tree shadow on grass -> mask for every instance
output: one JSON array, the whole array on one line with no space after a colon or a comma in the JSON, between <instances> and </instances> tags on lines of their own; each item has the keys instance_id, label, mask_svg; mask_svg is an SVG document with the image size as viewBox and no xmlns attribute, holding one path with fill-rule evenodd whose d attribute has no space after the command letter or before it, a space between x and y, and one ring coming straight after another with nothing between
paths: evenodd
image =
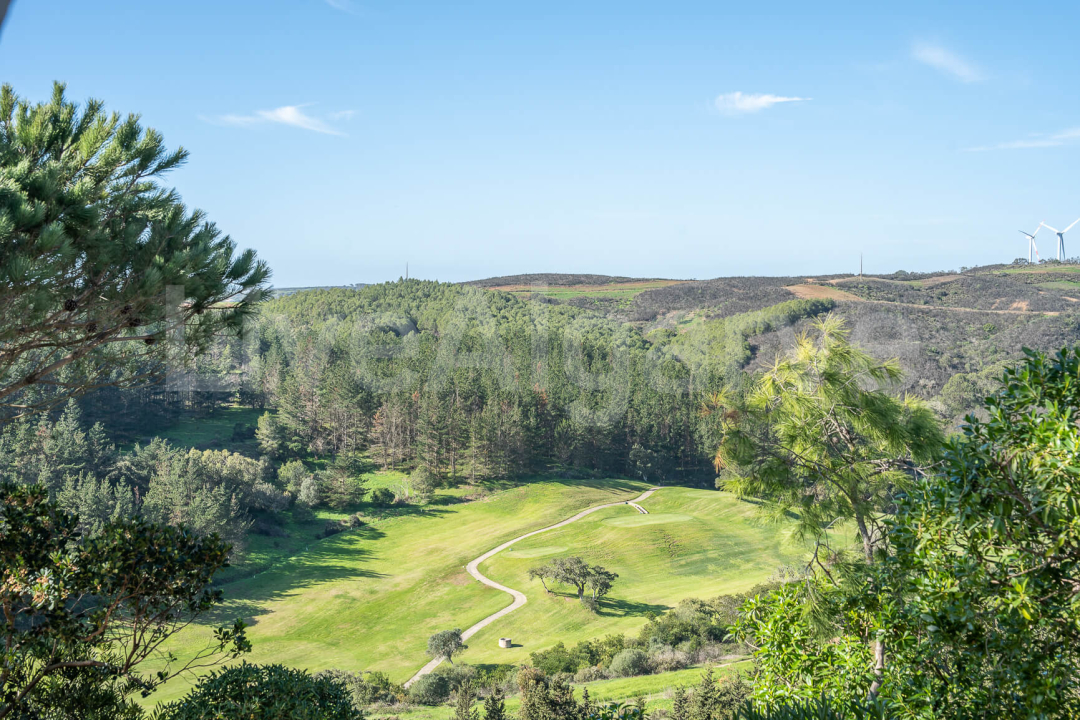
<instances>
[{"instance_id":1,"label":"tree shadow on grass","mask_svg":"<svg viewBox=\"0 0 1080 720\"><path fill-rule=\"evenodd\" d=\"M253 624L258 616L270 612L269 604L286 598L306 589L322 584L345 580L378 579L389 577L384 573L365 569L362 565L377 557L371 549L363 547L341 547L341 541L348 539L374 540L385 536L384 532L374 527L364 526L315 543L308 549L246 578L236 580L222 587L225 602L199 617L198 624L221 624L240 617ZM337 562L344 555L348 556L350 564Z\"/></svg>"},{"instance_id":2,"label":"tree shadow on grass","mask_svg":"<svg viewBox=\"0 0 1080 720\"><path fill-rule=\"evenodd\" d=\"M648 613L661 614L670 609L668 605L639 602L629 600L609 598L602 598L600 602L598 612L600 616L612 617L644 616Z\"/></svg>"}]
</instances>

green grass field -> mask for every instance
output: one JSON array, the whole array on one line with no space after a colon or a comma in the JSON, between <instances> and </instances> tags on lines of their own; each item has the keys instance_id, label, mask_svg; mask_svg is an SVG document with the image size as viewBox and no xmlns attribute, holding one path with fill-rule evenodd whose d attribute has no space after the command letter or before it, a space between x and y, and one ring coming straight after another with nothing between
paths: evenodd
<instances>
[{"instance_id":1,"label":"green grass field","mask_svg":"<svg viewBox=\"0 0 1080 720\"><path fill-rule=\"evenodd\" d=\"M465 663L527 663L529 653L561 641L567 644L612 633L635 632L644 624L646 612L661 612L687 597L709 597L746 590L769 576L779 565L795 561L802 552L788 544L785 530L757 522L756 508L722 492L675 487L662 489L641 504L651 513L643 516L629 507L607 508L561 529L529 538L483 564L481 571L492 580L524 592L530 600L525 606L477 633L469 642L470 648L462 657ZM540 582L528 580L527 570L555 554L576 554L593 564L600 564L620 575L611 594L603 601L599 615L581 608L570 588L558 588L555 594L546 594ZM497 648L498 637L512 637L514 648Z\"/></svg>"},{"instance_id":2,"label":"green grass field","mask_svg":"<svg viewBox=\"0 0 1080 720\"><path fill-rule=\"evenodd\" d=\"M251 622L252 662L280 662L309 669L383 670L400 683L425 664L426 637L438 630L468 626L509 604L509 596L479 583L465 573L464 564L490 548L523 533L557 522L588 506L634 498L646 487L637 481L537 481L469 503L444 493L422 513L386 519L318 542L259 575L226 585L227 604L210 619L221 624L239 615ZM528 539L481 567L490 578L526 592L530 603L471 637L463 663L516 663L560 640L569 643L610 633L637 631L649 611L662 611L688 596L706 597L746 589L767 577L778 565L795 560L801 551L784 545L784 531L757 523L753 506L716 491L665 487L643 504L657 516L638 515L630 506L605 509L569 526ZM589 613L568 595L546 595L539 583L529 583L524 572L541 558L564 552L578 554L621 575L598 615ZM168 646L181 657L201 647L210 634L208 626L186 630ZM176 698L188 688L178 679L155 695L155 700ZM501 651L496 639L510 635L516 647Z\"/></svg>"},{"instance_id":3,"label":"green grass field","mask_svg":"<svg viewBox=\"0 0 1080 720\"><path fill-rule=\"evenodd\" d=\"M478 583L465 573L463 565L490 548L521 533L557 522L587 506L633 498L645 488L641 483L613 480L593 481L538 482L496 493L488 499L467 503L443 493L424 512L388 519L314 543L306 552L284 560L265 573L226 585L227 603L208 620L222 624L239 615L251 623L250 635L255 647L248 659L253 662L281 662L314 670L336 667L350 670L375 669L387 671L396 681L404 681L425 663L426 638L437 630L468 626L509 604L508 596ZM202 647L210 634L209 626L199 626L178 635L168 647L182 657ZM186 684L178 678L155 695L155 700L175 698L186 690Z\"/></svg>"},{"instance_id":4,"label":"green grass field","mask_svg":"<svg viewBox=\"0 0 1080 720\"><path fill-rule=\"evenodd\" d=\"M706 667L693 667L687 669L653 675L597 681L575 685L575 696L581 699L581 688L587 688L592 699L598 703L617 702L630 702L639 697L645 698L649 712L671 709L673 689L681 685L687 687L698 684ZM395 709L375 712L369 716L373 720L395 718L403 720L445 720L451 712L448 706L425 707L417 706L402 710ZM715 676L719 678L734 672L748 673L753 665L749 660L716 667ZM506 699L506 710L511 714L516 714L520 707L520 697L511 696Z\"/></svg>"}]
</instances>

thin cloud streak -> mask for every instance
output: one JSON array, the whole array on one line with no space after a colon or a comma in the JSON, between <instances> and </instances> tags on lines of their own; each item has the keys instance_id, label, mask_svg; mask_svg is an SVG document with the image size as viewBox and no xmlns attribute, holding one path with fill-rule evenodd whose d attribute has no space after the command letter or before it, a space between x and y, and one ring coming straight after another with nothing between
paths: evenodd
<instances>
[{"instance_id":1,"label":"thin cloud streak","mask_svg":"<svg viewBox=\"0 0 1080 720\"><path fill-rule=\"evenodd\" d=\"M812 98L782 96L760 93L745 93L737 91L719 95L715 101L716 108L721 112L728 115L734 115L755 113L781 103L804 102Z\"/></svg>"},{"instance_id":2,"label":"thin cloud streak","mask_svg":"<svg viewBox=\"0 0 1080 720\"><path fill-rule=\"evenodd\" d=\"M302 109L308 105L297 105L295 106L284 106L270 110L260 110L251 115L225 115L208 121L218 124L242 127L268 123L285 125L304 129L323 134L342 136L346 135L319 119L306 114ZM345 113L352 113L352 111L343 111L332 114L335 119L349 117Z\"/></svg>"},{"instance_id":3,"label":"thin cloud streak","mask_svg":"<svg viewBox=\"0 0 1080 720\"><path fill-rule=\"evenodd\" d=\"M1034 149L1041 148L1056 147L1075 144L1080 138L1080 127L1067 129L1050 135L1037 135L1024 139L977 147L965 148L965 152L981 152L998 150Z\"/></svg>"},{"instance_id":4,"label":"thin cloud streak","mask_svg":"<svg viewBox=\"0 0 1080 720\"><path fill-rule=\"evenodd\" d=\"M981 71L971 63L945 48L939 45L924 43L916 43L912 49L912 56L915 60L966 83L980 82L984 79Z\"/></svg>"},{"instance_id":5,"label":"thin cloud streak","mask_svg":"<svg viewBox=\"0 0 1080 720\"><path fill-rule=\"evenodd\" d=\"M351 14L356 14L356 10L353 4L350 0L326 0L326 4L335 9L341 11Z\"/></svg>"}]
</instances>

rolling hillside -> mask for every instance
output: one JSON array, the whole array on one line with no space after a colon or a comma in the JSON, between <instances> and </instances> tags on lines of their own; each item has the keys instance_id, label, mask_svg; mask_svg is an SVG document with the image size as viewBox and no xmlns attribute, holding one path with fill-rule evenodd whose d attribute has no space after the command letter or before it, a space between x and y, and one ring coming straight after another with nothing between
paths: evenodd
<instances>
[{"instance_id":1,"label":"rolling hillside","mask_svg":"<svg viewBox=\"0 0 1080 720\"><path fill-rule=\"evenodd\" d=\"M490 548L531 529L546 526L593 505L632 498L647 486L633 481L601 481L537 481L466 503L441 495L426 512L376 523L320 542L307 551L254 578L229 584L227 603L210 622L241 616L252 622L253 662L281 662L310 669L382 670L403 682L425 663L426 638L436 630L465 627L509 604L509 597L470 578L463 565ZM483 566L492 578L525 592L530 600L524 607L475 635L461 659L469 663L516 663L557 642L635 630L645 623L647 612L660 612L685 597L705 597L746 589L768 577L778 566L799 559L801 551L786 544L783 532L754 520L754 506L715 491L664 488L647 503L651 515L639 515L629 507L609 508L571 526L529 540ZM598 615L585 611L574 598L548 594L523 576L529 566L553 554L578 554L621 575ZM207 640L207 626L187 630L168 648L182 656ZM186 690L183 681L170 682L155 699L172 699ZM516 647L501 651L496 640L511 635Z\"/></svg>"}]
</instances>

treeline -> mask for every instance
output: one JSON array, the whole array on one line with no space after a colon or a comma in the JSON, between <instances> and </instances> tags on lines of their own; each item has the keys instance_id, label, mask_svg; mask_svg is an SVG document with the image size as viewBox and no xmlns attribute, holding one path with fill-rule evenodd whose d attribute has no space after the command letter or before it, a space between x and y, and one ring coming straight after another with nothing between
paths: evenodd
<instances>
[{"instance_id":1,"label":"treeline","mask_svg":"<svg viewBox=\"0 0 1080 720\"><path fill-rule=\"evenodd\" d=\"M290 495L279 486L272 464L266 459L255 460L233 452L174 448L160 438L121 454L109 440L103 426L97 423L87 430L78 405L71 401L55 421L46 417L9 424L0 435L0 480L25 485L41 485L55 499L60 509L78 516L80 532L92 537L110 523L136 518L172 526L182 525L203 537L215 533L232 545L233 559L242 551L245 535L257 514L282 510L290 504Z\"/></svg>"},{"instance_id":2,"label":"treeline","mask_svg":"<svg viewBox=\"0 0 1080 720\"><path fill-rule=\"evenodd\" d=\"M355 289L328 289L298 293L266 303L244 341L224 343L200 360L197 370L206 387L235 378L234 391L215 396L267 409L256 430L261 453L276 460L338 456L367 452L386 468L421 468L434 479L510 477L545 472L627 474L650 480L704 477L710 473L716 421L699 413L703 397L730 380L750 358L747 336L825 311L831 304L797 300L741 318L728 318L716 333L687 340L665 335L647 339L637 329L572 307L534 303L468 286L411 280Z\"/></svg>"}]
</instances>

